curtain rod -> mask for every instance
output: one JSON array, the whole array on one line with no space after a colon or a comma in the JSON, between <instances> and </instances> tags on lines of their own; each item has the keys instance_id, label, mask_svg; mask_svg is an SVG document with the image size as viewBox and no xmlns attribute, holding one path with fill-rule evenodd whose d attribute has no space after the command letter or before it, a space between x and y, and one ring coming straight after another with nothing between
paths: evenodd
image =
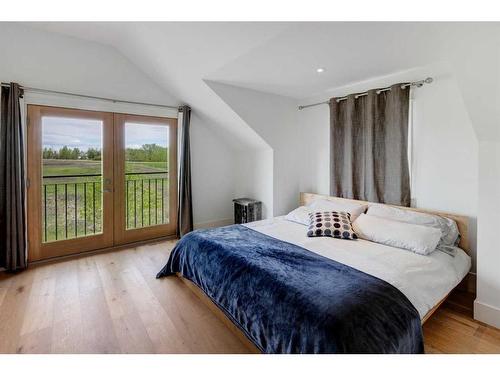
<instances>
[{"instance_id":1,"label":"curtain rod","mask_svg":"<svg viewBox=\"0 0 500 375\"><path fill-rule=\"evenodd\" d=\"M426 79L418 81L412 82L404 83L400 86L403 88L410 87L421 87L425 84L429 84L433 82L433 78L429 77L426 78ZM299 111L300 110L324 104L330 104L330 100L326 101L305 105L298 106ZM377 90L377 94L378 94L385 91L389 91L391 87L385 87ZM369 93L367 92L363 92L355 95L355 98L365 96ZM336 99L338 103L339 102L347 99L349 97L345 96L344 97L340 97Z\"/></svg>"},{"instance_id":2,"label":"curtain rod","mask_svg":"<svg viewBox=\"0 0 500 375\"><path fill-rule=\"evenodd\" d=\"M59 91L44 89L23 86L19 86L22 90L36 92L53 94L69 96L78 97L89 99L94 99L116 103L124 103L129 104L149 106L165 108L174 109L180 110L178 109L181 107L141 102L129 101L95 96L79 94ZM10 85L9 83L1 82L1 87L9 87Z\"/></svg>"}]
</instances>

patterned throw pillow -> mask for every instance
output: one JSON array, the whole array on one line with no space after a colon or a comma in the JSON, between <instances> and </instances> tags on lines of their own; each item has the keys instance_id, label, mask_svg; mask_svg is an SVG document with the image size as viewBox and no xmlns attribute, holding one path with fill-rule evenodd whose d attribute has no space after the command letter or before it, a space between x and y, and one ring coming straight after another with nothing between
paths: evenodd
<instances>
[{"instance_id":1,"label":"patterned throw pillow","mask_svg":"<svg viewBox=\"0 0 500 375\"><path fill-rule=\"evenodd\" d=\"M309 216L310 220L308 229L307 236L312 237L319 237L324 236L342 239L353 240L358 238L352 228L350 218L350 214L346 212L341 212L332 211L328 212L318 212L310 213Z\"/></svg>"}]
</instances>

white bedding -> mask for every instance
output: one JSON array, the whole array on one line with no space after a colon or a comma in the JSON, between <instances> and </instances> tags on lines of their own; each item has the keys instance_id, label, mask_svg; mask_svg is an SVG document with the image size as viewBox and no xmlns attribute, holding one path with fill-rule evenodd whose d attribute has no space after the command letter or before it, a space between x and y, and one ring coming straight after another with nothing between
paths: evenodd
<instances>
[{"instance_id":1,"label":"white bedding","mask_svg":"<svg viewBox=\"0 0 500 375\"><path fill-rule=\"evenodd\" d=\"M299 246L331 259L347 265L388 282L405 294L418 311L421 319L457 285L469 271L471 264L471 259L463 250L458 249L454 257L436 250L430 255L424 256L400 249L360 239L353 241L323 237L306 237L307 226L285 220L283 216L270 219L244 224L255 230L270 236Z\"/></svg>"}]
</instances>

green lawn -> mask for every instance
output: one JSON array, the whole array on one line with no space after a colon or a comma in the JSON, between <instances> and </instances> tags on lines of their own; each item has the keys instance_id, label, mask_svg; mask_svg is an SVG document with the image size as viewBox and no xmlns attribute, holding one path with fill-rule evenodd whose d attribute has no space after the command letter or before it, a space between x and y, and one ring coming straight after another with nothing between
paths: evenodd
<instances>
[{"instance_id":1,"label":"green lawn","mask_svg":"<svg viewBox=\"0 0 500 375\"><path fill-rule=\"evenodd\" d=\"M41 193L42 205L42 230L44 242L55 241L57 225L57 239L73 238L102 232L102 196L101 177L63 177L69 175L101 174L101 162L85 160L43 160L43 177L62 176L55 178L44 178L44 186ZM168 179L166 162L126 162L126 173L137 173L152 172L145 175L126 175L126 207L127 229L136 228L168 222Z\"/></svg>"}]
</instances>

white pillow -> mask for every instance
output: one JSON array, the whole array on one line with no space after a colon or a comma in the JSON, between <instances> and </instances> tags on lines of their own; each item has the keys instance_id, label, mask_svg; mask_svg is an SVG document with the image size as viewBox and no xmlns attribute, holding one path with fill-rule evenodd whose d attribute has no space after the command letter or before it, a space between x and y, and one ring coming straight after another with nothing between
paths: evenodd
<instances>
[{"instance_id":1,"label":"white pillow","mask_svg":"<svg viewBox=\"0 0 500 375\"><path fill-rule=\"evenodd\" d=\"M313 212L325 211L348 212L351 216L351 221L353 221L361 214L365 212L368 206L369 205L361 203L346 201L336 200L316 199L309 203L306 207L310 208Z\"/></svg>"},{"instance_id":2,"label":"white pillow","mask_svg":"<svg viewBox=\"0 0 500 375\"><path fill-rule=\"evenodd\" d=\"M370 241L404 249L423 255L427 255L434 251L436 248L441 236L441 230L436 228L420 225L404 223L372 216L365 214L361 214L352 224L354 230L358 237Z\"/></svg>"},{"instance_id":3,"label":"white pillow","mask_svg":"<svg viewBox=\"0 0 500 375\"><path fill-rule=\"evenodd\" d=\"M370 216L375 216L391 220L412 224L422 225L435 228L440 229L441 233L441 237L439 245L450 246L458 245L459 239L459 233L457 224L454 220L436 215L400 209L395 207L379 204L374 204L369 206L367 213Z\"/></svg>"},{"instance_id":4,"label":"white pillow","mask_svg":"<svg viewBox=\"0 0 500 375\"><path fill-rule=\"evenodd\" d=\"M310 220L309 213L316 212L332 211L341 212L347 212L351 214L351 222L355 220L359 215L365 211L368 206L367 205L353 202L349 202L331 201L323 199L318 199L311 202L306 206L301 206L287 214L284 219L308 226Z\"/></svg>"},{"instance_id":5,"label":"white pillow","mask_svg":"<svg viewBox=\"0 0 500 375\"><path fill-rule=\"evenodd\" d=\"M301 206L296 209L292 211L285 216L285 219L294 222L304 225L308 226L309 224L310 219L309 217L309 213L313 212L313 210L305 206Z\"/></svg>"}]
</instances>

